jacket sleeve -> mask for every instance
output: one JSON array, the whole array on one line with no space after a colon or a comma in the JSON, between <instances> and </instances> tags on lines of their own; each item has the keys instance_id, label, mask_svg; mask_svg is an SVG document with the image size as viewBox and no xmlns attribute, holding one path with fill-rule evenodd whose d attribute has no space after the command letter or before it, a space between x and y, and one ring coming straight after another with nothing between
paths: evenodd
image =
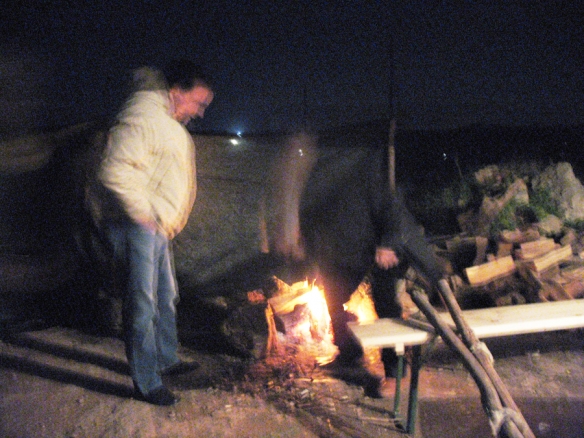
<instances>
[{"instance_id":1,"label":"jacket sleeve","mask_svg":"<svg viewBox=\"0 0 584 438\"><path fill-rule=\"evenodd\" d=\"M444 274L443 270L438 263L434 253L424 236L421 228L411 213L398 196L387 196L384 212L385 214L385 231L381 237L380 246L389 247L396 251L399 258L403 258L430 282L436 282L443 278Z\"/></svg>"},{"instance_id":2,"label":"jacket sleeve","mask_svg":"<svg viewBox=\"0 0 584 438\"><path fill-rule=\"evenodd\" d=\"M99 177L103 185L112 192L127 215L132 219L139 222L156 220L153 214L150 202L148 200L148 161L150 156L147 129L143 124L131 123L119 123L110 130L108 140L106 155L101 165Z\"/></svg>"}]
</instances>

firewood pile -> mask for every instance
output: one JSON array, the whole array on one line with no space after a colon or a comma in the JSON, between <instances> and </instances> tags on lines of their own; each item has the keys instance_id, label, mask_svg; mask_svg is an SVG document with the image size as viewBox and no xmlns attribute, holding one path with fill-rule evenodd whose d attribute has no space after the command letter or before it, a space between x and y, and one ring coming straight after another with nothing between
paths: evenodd
<instances>
[{"instance_id":1,"label":"firewood pile","mask_svg":"<svg viewBox=\"0 0 584 438\"><path fill-rule=\"evenodd\" d=\"M437 242L435 248L437 256L444 261L452 289L463 308L497 306L572 299L584 297L584 251L578 251L579 246L573 242L565 241L556 242L553 238L546 238L530 230L523 233L507 234L494 244L486 238L478 236L474 237L456 236Z\"/></svg>"},{"instance_id":2,"label":"firewood pile","mask_svg":"<svg viewBox=\"0 0 584 438\"><path fill-rule=\"evenodd\" d=\"M461 234L433 238L435 253L444 264L457 299L463 309L573 299L584 296L584 206L584 187L575 174L571 165L565 162L544 166L534 163L519 165L511 163L488 166L474 173L470 179L471 195L457 198L456 205L461 207L456 217Z\"/></svg>"}]
</instances>

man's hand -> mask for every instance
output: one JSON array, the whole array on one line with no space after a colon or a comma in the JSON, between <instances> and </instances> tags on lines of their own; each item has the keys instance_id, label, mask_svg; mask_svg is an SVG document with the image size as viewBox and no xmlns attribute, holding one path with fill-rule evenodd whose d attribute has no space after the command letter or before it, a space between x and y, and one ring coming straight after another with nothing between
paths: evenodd
<instances>
[{"instance_id":1,"label":"man's hand","mask_svg":"<svg viewBox=\"0 0 584 438\"><path fill-rule=\"evenodd\" d=\"M397 255L391 248L385 247L377 247L376 250L375 261L379 268L387 270L388 269L397 266L399 262Z\"/></svg>"}]
</instances>

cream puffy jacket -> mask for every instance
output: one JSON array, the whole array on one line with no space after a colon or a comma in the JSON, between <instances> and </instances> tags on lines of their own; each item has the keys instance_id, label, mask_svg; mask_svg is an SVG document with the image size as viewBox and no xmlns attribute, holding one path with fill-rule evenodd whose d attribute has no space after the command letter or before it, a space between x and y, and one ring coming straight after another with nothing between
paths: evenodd
<instances>
[{"instance_id":1,"label":"cream puffy jacket","mask_svg":"<svg viewBox=\"0 0 584 438\"><path fill-rule=\"evenodd\" d=\"M172 238L182 230L186 223L195 199L196 185L195 147L191 136L184 126L171 117L168 93L163 90L147 90L134 93L117 117L116 123L109 131L105 154L99 169L98 178L105 190L101 190L100 219L114 219L126 216L137 222L148 221L155 221L160 231Z\"/></svg>"}]
</instances>

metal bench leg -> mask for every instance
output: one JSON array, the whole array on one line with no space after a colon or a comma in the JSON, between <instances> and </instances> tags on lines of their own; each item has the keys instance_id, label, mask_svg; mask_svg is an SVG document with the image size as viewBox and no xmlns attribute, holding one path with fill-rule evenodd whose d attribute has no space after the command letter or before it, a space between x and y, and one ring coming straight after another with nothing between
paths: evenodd
<instances>
[{"instance_id":1,"label":"metal bench leg","mask_svg":"<svg viewBox=\"0 0 584 438\"><path fill-rule=\"evenodd\" d=\"M421 355L422 347L419 345L413 347L413 353L411 371L410 392L408 406L408 418L406 430L407 434L413 434L415 431L415 424L417 415L418 399L418 392L419 374L422 363Z\"/></svg>"},{"instance_id":2,"label":"metal bench leg","mask_svg":"<svg viewBox=\"0 0 584 438\"><path fill-rule=\"evenodd\" d=\"M401 383L403 378L404 370L404 356L399 354L398 359L398 365L396 379L396 387L394 397L394 408L393 410L394 416L397 420L399 417L399 412L401 396Z\"/></svg>"}]
</instances>

